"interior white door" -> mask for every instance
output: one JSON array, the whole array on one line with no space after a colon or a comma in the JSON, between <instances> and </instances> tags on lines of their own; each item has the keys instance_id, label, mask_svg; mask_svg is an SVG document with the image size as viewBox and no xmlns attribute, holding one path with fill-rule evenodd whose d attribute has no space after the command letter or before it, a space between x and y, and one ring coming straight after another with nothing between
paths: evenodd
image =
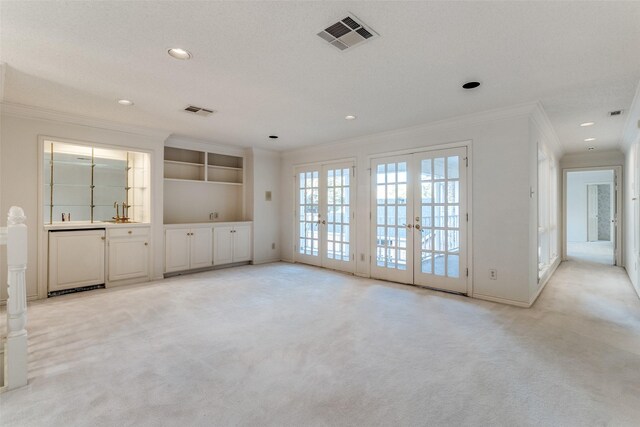
<instances>
[{"instance_id":1,"label":"interior white door","mask_svg":"<svg viewBox=\"0 0 640 427\"><path fill-rule=\"evenodd\" d=\"M430 287L454 292L467 293L467 188L466 147L375 159L372 162L372 251L371 276L381 279Z\"/></svg>"},{"instance_id":2,"label":"interior white door","mask_svg":"<svg viewBox=\"0 0 640 427\"><path fill-rule=\"evenodd\" d=\"M322 181L320 186L321 196L321 234L322 266L333 269L349 272L355 272L355 258L352 245L354 228L353 226L354 214L352 210L354 195L352 188L355 170L353 162L327 164L322 167Z\"/></svg>"},{"instance_id":3,"label":"interior white door","mask_svg":"<svg viewBox=\"0 0 640 427\"><path fill-rule=\"evenodd\" d=\"M295 258L296 261L319 266L321 265L320 231L320 181L321 167L318 165L315 166L296 168L297 185L296 200L298 222L297 231L297 238Z\"/></svg>"},{"instance_id":4,"label":"interior white door","mask_svg":"<svg viewBox=\"0 0 640 427\"><path fill-rule=\"evenodd\" d=\"M467 257L466 250L467 232L466 209L466 148L457 148L416 154L413 165L419 173L414 174L414 210L413 214L415 221L413 229L414 245L414 284L462 293L467 293L466 261Z\"/></svg>"},{"instance_id":5,"label":"interior white door","mask_svg":"<svg viewBox=\"0 0 640 427\"><path fill-rule=\"evenodd\" d=\"M190 268L192 269L210 267L213 261L212 227L203 227L201 228L194 228L190 230Z\"/></svg>"},{"instance_id":6,"label":"interior white door","mask_svg":"<svg viewBox=\"0 0 640 427\"><path fill-rule=\"evenodd\" d=\"M598 184L588 184L587 187L587 233L587 241L598 241Z\"/></svg>"},{"instance_id":7,"label":"interior white door","mask_svg":"<svg viewBox=\"0 0 640 427\"><path fill-rule=\"evenodd\" d=\"M373 159L372 166L372 251L374 255L371 266L371 275L376 278L405 283L413 283L413 245L414 241L412 237L413 225L410 216L413 211L413 196L409 190L412 177L409 167L414 157L410 155Z\"/></svg>"}]
</instances>

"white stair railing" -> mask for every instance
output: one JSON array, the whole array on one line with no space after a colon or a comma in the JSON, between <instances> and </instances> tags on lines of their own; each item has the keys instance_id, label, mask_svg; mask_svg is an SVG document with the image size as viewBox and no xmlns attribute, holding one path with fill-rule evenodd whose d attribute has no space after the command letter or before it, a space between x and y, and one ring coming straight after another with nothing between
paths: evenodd
<instances>
[{"instance_id":1,"label":"white stair railing","mask_svg":"<svg viewBox=\"0 0 640 427\"><path fill-rule=\"evenodd\" d=\"M8 293L7 306L7 334L4 352L4 389L9 390L25 386L27 382L27 339L26 322L27 318L26 287L25 277L27 261L27 227L25 223L26 218L23 210L19 207L13 206L9 209L6 233L4 229L0 233L0 244L7 244Z\"/></svg>"}]
</instances>

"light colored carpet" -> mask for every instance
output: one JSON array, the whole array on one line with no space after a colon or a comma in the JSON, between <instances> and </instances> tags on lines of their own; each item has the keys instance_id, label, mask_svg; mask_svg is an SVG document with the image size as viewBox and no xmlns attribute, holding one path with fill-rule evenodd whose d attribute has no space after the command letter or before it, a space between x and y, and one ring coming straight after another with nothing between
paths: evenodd
<instances>
[{"instance_id":1,"label":"light colored carpet","mask_svg":"<svg viewBox=\"0 0 640 427\"><path fill-rule=\"evenodd\" d=\"M609 241L595 241L593 242L567 242L567 258L571 260L597 263L601 264L612 265L614 264L614 253L613 242Z\"/></svg>"},{"instance_id":2,"label":"light colored carpet","mask_svg":"<svg viewBox=\"0 0 640 427\"><path fill-rule=\"evenodd\" d=\"M226 425L259 426L381 426L452 425L547 426L638 425L640 418L640 303L622 269L569 262L562 264L533 309L522 309L453 295L345 275L312 267L280 263L242 267L175 278L148 285L57 297L29 305L30 384L25 388L0 395L0 424L6 426L158 426Z\"/></svg>"}]
</instances>

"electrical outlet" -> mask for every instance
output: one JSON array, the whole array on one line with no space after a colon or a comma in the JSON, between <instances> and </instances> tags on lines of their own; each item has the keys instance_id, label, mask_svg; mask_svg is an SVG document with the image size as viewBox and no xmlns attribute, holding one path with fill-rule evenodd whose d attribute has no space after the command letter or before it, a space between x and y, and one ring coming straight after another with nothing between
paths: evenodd
<instances>
[{"instance_id":1,"label":"electrical outlet","mask_svg":"<svg viewBox=\"0 0 640 427\"><path fill-rule=\"evenodd\" d=\"M277 249L276 248L276 244L274 243L272 243L271 248L273 250Z\"/></svg>"},{"instance_id":2,"label":"electrical outlet","mask_svg":"<svg viewBox=\"0 0 640 427\"><path fill-rule=\"evenodd\" d=\"M497 270L495 269L489 269L489 278L492 280L497 280Z\"/></svg>"}]
</instances>

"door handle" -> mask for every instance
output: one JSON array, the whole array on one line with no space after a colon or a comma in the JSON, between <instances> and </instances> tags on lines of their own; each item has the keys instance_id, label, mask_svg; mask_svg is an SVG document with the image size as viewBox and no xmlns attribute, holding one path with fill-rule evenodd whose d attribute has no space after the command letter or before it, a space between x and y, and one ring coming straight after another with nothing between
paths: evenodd
<instances>
[{"instance_id":1,"label":"door handle","mask_svg":"<svg viewBox=\"0 0 640 427\"><path fill-rule=\"evenodd\" d=\"M402 224L404 225L408 228L410 229L414 226L411 224Z\"/></svg>"},{"instance_id":2,"label":"door handle","mask_svg":"<svg viewBox=\"0 0 640 427\"><path fill-rule=\"evenodd\" d=\"M416 224L415 227L416 230L421 230L421 228L420 224Z\"/></svg>"},{"instance_id":3,"label":"door handle","mask_svg":"<svg viewBox=\"0 0 640 427\"><path fill-rule=\"evenodd\" d=\"M322 220L322 223L323 225L327 223L326 222L325 220Z\"/></svg>"}]
</instances>

